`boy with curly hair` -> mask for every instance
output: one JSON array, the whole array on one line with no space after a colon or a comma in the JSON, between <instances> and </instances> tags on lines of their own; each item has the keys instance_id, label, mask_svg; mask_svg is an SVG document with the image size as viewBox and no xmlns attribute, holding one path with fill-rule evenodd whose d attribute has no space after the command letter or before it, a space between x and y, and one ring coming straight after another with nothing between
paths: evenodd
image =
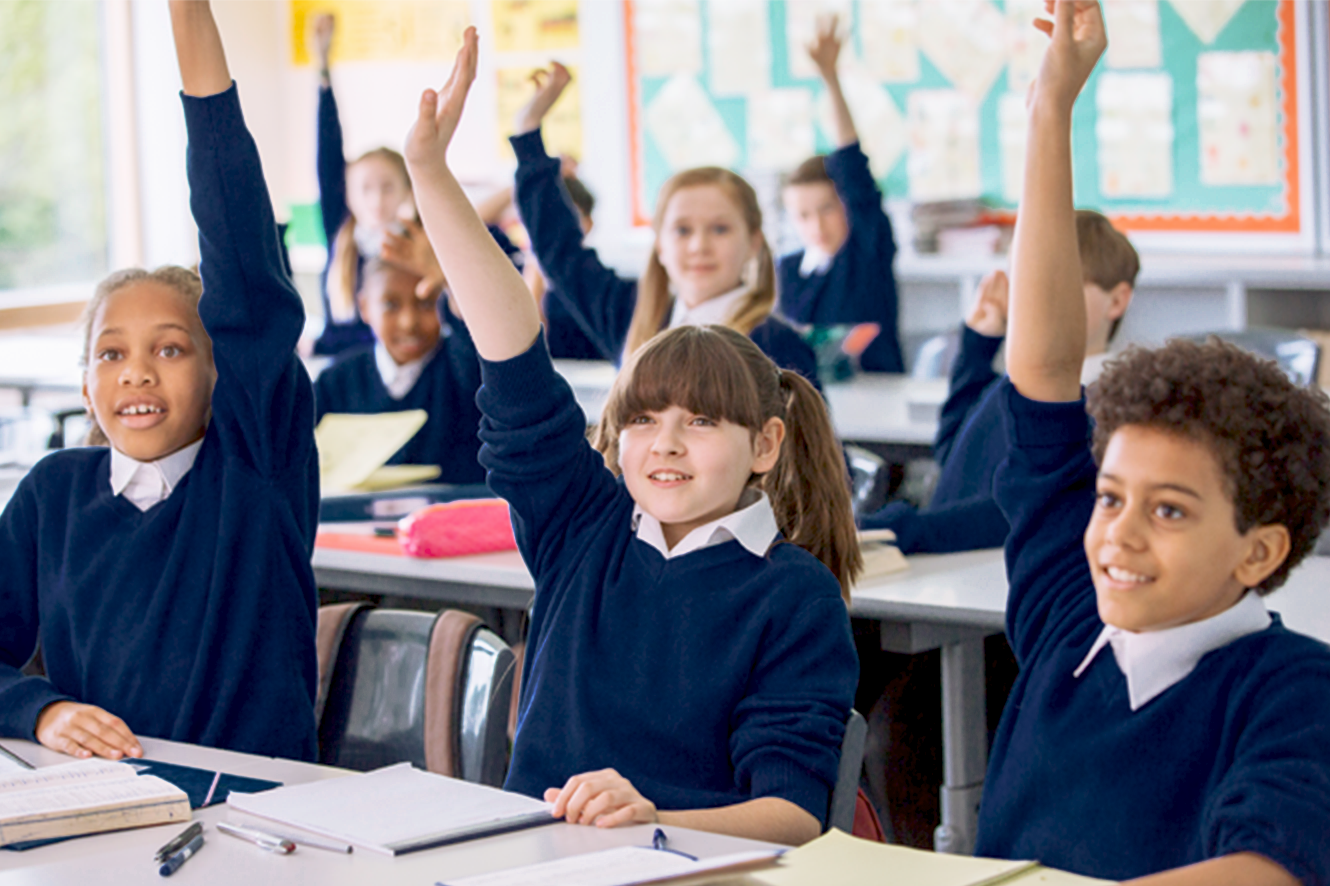
<instances>
[{"instance_id":1,"label":"boy with curly hair","mask_svg":"<svg viewBox=\"0 0 1330 886\"><path fill-rule=\"evenodd\" d=\"M1045 29L1053 37L1032 94L1025 185L1015 242L1004 404L1011 450L994 483L997 500L1009 519L1007 633L1022 668L999 728L980 814L978 854L1037 859L1056 868L1149 886L1330 884L1330 648L1286 629L1263 601L1310 550L1330 514L1330 409L1322 393L1295 387L1273 367L1219 342L1134 351L1109 366L1090 400L1093 438L1079 379L1086 326L1072 205L1070 122L1075 99L1106 45L1099 4L1063 0Z\"/></svg>"}]
</instances>

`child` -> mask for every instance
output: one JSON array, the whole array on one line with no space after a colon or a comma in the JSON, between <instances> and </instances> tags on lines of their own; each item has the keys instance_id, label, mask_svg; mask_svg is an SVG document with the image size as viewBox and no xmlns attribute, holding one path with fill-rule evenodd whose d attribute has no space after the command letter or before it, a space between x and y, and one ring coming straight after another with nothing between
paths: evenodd
<instances>
[{"instance_id":1,"label":"child","mask_svg":"<svg viewBox=\"0 0 1330 886\"><path fill-rule=\"evenodd\" d=\"M1057 3L1049 47L1031 94L1024 190L1015 239L1006 380L1001 390L1011 453L995 478L996 498L1010 522L1008 632L1022 669L996 737L982 804L976 852L1027 859L1089 875L1144 884L1330 884L1330 649L1286 629L1262 601L1311 549L1330 512L1330 411L1324 394L1295 386L1276 368L1225 344L1174 342L1156 351L1134 350L1108 367L1089 397L1092 429L1079 379L1087 329L1072 206L1071 107L1107 43L1097 3Z\"/></svg>"},{"instance_id":2,"label":"child","mask_svg":"<svg viewBox=\"0 0 1330 886\"><path fill-rule=\"evenodd\" d=\"M73 756L142 756L137 734L307 761L315 756L316 598L310 559L319 505L311 386L294 350L303 326L301 302L281 264L280 249L258 153L246 129L208 4L183 0L170 3L189 141L187 164L193 212L199 228L203 285L185 268L119 271L100 284L86 315L84 400L112 447L64 450L45 459L23 480L0 520L0 734L31 739ZM40 640L47 678L23 677L19 670Z\"/></svg>"},{"instance_id":3,"label":"child","mask_svg":"<svg viewBox=\"0 0 1330 886\"><path fill-rule=\"evenodd\" d=\"M671 329L633 353L611 392L594 450L584 438L585 419L547 356L534 300L487 238L444 158L476 69L477 33L469 28L452 76L440 95L426 91L406 151L426 229L449 275L483 361L481 456L492 488L510 502L520 548L537 584L508 789L548 798L560 818L603 827L657 821L788 843L815 838L824 819L857 673L843 592L859 568L843 464L820 396L797 372L779 370L745 336L720 326Z\"/></svg>"},{"instance_id":4,"label":"child","mask_svg":"<svg viewBox=\"0 0 1330 886\"><path fill-rule=\"evenodd\" d=\"M951 375L948 400L944 404L934 449L941 472L929 506L921 512L906 503L893 503L862 520L864 528L895 530L901 551L940 553L999 547L1005 543L1008 525L992 496L993 475L1007 453L997 375L991 367L1006 330L1008 281L1005 272L995 271L982 281L978 300L962 329L960 351ZM1140 258L1126 237L1116 230L1105 216L1090 210L1078 210L1075 215L1078 248L1084 275L1083 287L1087 317L1087 349L1081 373L1081 384L1093 384L1109 357L1108 349L1132 297Z\"/></svg>"},{"instance_id":5,"label":"child","mask_svg":"<svg viewBox=\"0 0 1330 886\"><path fill-rule=\"evenodd\" d=\"M664 328L720 322L748 335L781 367L795 370L816 383L816 357L795 331L771 314L775 301L774 268L762 228L761 211L753 188L734 172L710 166L678 173L664 184L658 196L653 226L657 238L645 273L641 281L622 280L582 244L582 233L560 183L560 161L545 154L539 124L570 81L569 72L554 62L532 101L519 113L511 141L518 160L515 189L518 208L540 266L568 310L602 353L627 356Z\"/></svg>"},{"instance_id":6,"label":"child","mask_svg":"<svg viewBox=\"0 0 1330 886\"><path fill-rule=\"evenodd\" d=\"M781 313L797 323L818 324L876 322L880 332L859 358L863 370L900 373L904 370L897 329L897 294L893 268L896 247L890 222L882 207L882 195L874 182L835 68L842 45L836 33L837 19L834 15L823 26L808 51L826 85L834 113L837 150L828 156L816 156L802 163L786 181L781 198L805 248L780 258L778 275Z\"/></svg>"},{"instance_id":7,"label":"child","mask_svg":"<svg viewBox=\"0 0 1330 886\"><path fill-rule=\"evenodd\" d=\"M329 412L367 414L422 409L428 412L428 420L415 436L388 460L390 464L440 465L442 482L465 484L484 482L484 472L477 461L479 413L474 399L481 380L476 353L465 325L453 317L443 335L439 286L426 281L422 295L421 277L405 267L374 258L365 264L362 289L357 298L360 314L374 334L376 345L350 352L318 377L315 387L318 420Z\"/></svg>"}]
</instances>

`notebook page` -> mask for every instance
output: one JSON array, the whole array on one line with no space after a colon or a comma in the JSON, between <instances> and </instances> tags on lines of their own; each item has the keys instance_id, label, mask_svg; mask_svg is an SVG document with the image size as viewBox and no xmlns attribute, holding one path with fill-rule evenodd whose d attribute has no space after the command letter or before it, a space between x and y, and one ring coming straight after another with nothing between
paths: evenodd
<instances>
[{"instance_id":1,"label":"notebook page","mask_svg":"<svg viewBox=\"0 0 1330 886\"><path fill-rule=\"evenodd\" d=\"M240 811L369 848L392 852L390 847L483 824L534 815L548 815L551 805L525 796L417 770L407 763L366 773L279 788L259 794L230 794L227 804Z\"/></svg>"},{"instance_id":2,"label":"notebook page","mask_svg":"<svg viewBox=\"0 0 1330 886\"><path fill-rule=\"evenodd\" d=\"M0 779L0 794L17 791L40 790L56 786L75 786L94 782L136 778L135 770L123 763L97 759L90 759L36 769L31 769L10 773L6 772Z\"/></svg>"},{"instance_id":3,"label":"notebook page","mask_svg":"<svg viewBox=\"0 0 1330 886\"><path fill-rule=\"evenodd\" d=\"M12 775L31 772L33 768L20 758L4 748L0 746L0 778L7 778Z\"/></svg>"},{"instance_id":4,"label":"notebook page","mask_svg":"<svg viewBox=\"0 0 1330 886\"><path fill-rule=\"evenodd\" d=\"M884 882L884 872L891 872L891 882L924 886L983 886L1005 880L1017 873L1035 866L1034 862L1000 860L943 854L862 840L833 829L818 839L784 854L778 868L748 875L752 881L769 886L795 886L812 882L824 882L856 886L860 884L879 886Z\"/></svg>"},{"instance_id":5,"label":"notebook page","mask_svg":"<svg viewBox=\"0 0 1330 886\"><path fill-rule=\"evenodd\" d=\"M147 805L155 800L185 801L185 794L169 782L150 776L142 776L123 780L72 782L67 781L38 789L20 791L0 795L0 821L11 821L30 816L44 817L75 810L88 811L123 806Z\"/></svg>"},{"instance_id":6,"label":"notebook page","mask_svg":"<svg viewBox=\"0 0 1330 886\"><path fill-rule=\"evenodd\" d=\"M673 853L644 847L628 846L582 855L439 883L435 886L629 886L749 864L773 858L778 854L776 850L739 853L695 861Z\"/></svg>"}]
</instances>

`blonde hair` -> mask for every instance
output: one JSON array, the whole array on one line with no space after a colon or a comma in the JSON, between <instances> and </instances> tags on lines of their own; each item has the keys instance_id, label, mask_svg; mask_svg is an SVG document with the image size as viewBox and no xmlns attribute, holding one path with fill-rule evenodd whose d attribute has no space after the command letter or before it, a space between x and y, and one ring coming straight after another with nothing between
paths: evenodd
<instances>
[{"instance_id":1,"label":"blonde hair","mask_svg":"<svg viewBox=\"0 0 1330 886\"><path fill-rule=\"evenodd\" d=\"M746 335L725 326L679 327L660 333L631 355L613 385L594 439L610 470L619 473L618 434L634 416L676 405L698 414L744 426L756 435L773 416L785 422L786 434L776 466L766 474L749 477L749 484L768 494L779 528L786 539L812 553L835 574L848 605L850 586L863 567L852 512L846 465L820 393L797 372L779 369Z\"/></svg>"},{"instance_id":2,"label":"blonde hair","mask_svg":"<svg viewBox=\"0 0 1330 886\"><path fill-rule=\"evenodd\" d=\"M355 239L356 218L349 212L330 246L331 254L327 284L332 320L341 323L349 322L359 316L356 301L360 255ZM347 171L361 163L373 159L379 159L389 164L401 177L409 193L413 188L404 158L399 152L386 147L382 147L367 151L347 166Z\"/></svg>"},{"instance_id":3,"label":"blonde hair","mask_svg":"<svg viewBox=\"0 0 1330 886\"><path fill-rule=\"evenodd\" d=\"M188 301L196 310L202 296L203 287L199 275L191 269L173 265L165 265L150 271L142 268L131 268L115 271L101 281L83 310L79 323L83 343L79 363L80 368L86 370L90 362L93 326L97 315L112 294L129 286L143 282L153 282L164 285L174 290ZM97 422L93 411L88 409L90 426L83 445L96 446L109 445L109 441Z\"/></svg>"},{"instance_id":4,"label":"blonde hair","mask_svg":"<svg viewBox=\"0 0 1330 886\"><path fill-rule=\"evenodd\" d=\"M678 191L691 187L706 186L718 187L735 203L751 233L756 233L760 239L755 279L751 281L748 293L726 325L746 335L771 315L775 305L775 271L771 251L762 230L762 213L755 190L742 177L727 169L716 167L701 167L678 173L665 182L658 195L653 223L657 241L639 284L636 304L628 332L625 353L630 354L660 332L670 309L671 301L669 276L659 258L658 243L668 203Z\"/></svg>"}]
</instances>

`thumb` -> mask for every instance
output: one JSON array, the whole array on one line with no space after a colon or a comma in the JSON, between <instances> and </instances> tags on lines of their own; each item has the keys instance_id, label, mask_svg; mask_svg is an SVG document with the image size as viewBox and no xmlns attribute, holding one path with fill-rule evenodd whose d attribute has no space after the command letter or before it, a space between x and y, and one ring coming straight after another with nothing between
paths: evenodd
<instances>
[{"instance_id":1,"label":"thumb","mask_svg":"<svg viewBox=\"0 0 1330 886\"><path fill-rule=\"evenodd\" d=\"M437 105L438 95L433 89L426 89L422 94L419 109L419 120L432 122L435 117Z\"/></svg>"}]
</instances>

